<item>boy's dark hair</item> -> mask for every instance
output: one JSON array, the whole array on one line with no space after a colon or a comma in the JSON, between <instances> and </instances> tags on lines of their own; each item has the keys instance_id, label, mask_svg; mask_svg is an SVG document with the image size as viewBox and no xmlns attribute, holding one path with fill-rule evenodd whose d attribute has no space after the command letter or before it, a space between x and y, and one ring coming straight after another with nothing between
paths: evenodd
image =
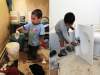
<instances>
[{"instance_id":1,"label":"boy's dark hair","mask_svg":"<svg viewBox=\"0 0 100 75\"><path fill-rule=\"evenodd\" d=\"M71 12L69 12L65 14L64 18L64 22L67 23L72 24L75 20L75 15Z\"/></svg>"},{"instance_id":2,"label":"boy's dark hair","mask_svg":"<svg viewBox=\"0 0 100 75\"><path fill-rule=\"evenodd\" d=\"M31 15L34 15L38 17L38 18L42 18L42 11L40 9L36 9L32 11Z\"/></svg>"}]
</instances>

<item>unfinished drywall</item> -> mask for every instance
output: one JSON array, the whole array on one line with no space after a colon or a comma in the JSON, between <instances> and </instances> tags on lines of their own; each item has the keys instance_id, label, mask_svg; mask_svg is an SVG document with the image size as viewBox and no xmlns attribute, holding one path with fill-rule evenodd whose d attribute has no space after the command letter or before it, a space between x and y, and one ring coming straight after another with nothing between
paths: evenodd
<instances>
[{"instance_id":1,"label":"unfinished drywall","mask_svg":"<svg viewBox=\"0 0 100 75\"><path fill-rule=\"evenodd\" d=\"M6 0L0 0L0 51L1 53L2 49L4 43L8 36L8 32L9 18L9 14L8 9L6 4Z\"/></svg>"}]
</instances>

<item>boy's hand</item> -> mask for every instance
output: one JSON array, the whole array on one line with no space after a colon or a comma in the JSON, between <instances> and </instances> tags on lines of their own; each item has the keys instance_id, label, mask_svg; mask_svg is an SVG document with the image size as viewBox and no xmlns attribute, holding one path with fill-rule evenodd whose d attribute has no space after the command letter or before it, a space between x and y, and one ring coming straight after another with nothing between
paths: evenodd
<instances>
[{"instance_id":1,"label":"boy's hand","mask_svg":"<svg viewBox=\"0 0 100 75\"><path fill-rule=\"evenodd\" d=\"M16 31L15 36L16 39L19 39L20 35L20 32L18 31Z\"/></svg>"},{"instance_id":2,"label":"boy's hand","mask_svg":"<svg viewBox=\"0 0 100 75\"><path fill-rule=\"evenodd\" d=\"M47 49L47 45L43 39L41 42L40 40L40 48L44 48Z\"/></svg>"},{"instance_id":3,"label":"boy's hand","mask_svg":"<svg viewBox=\"0 0 100 75\"><path fill-rule=\"evenodd\" d=\"M16 30L16 34L19 35L20 33L20 32Z\"/></svg>"},{"instance_id":4,"label":"boy's hand","mask_svg":"<svg viewBox=\"0 0 100 75\"><path fill-rule=\"evenodd\" d=\"M40 46L43 48L47 48L47 45L44 40L44 36L40 36L39 40L40 42Z\"/></svg>"},{"instance_id":5,"label":"boy's hand","mask_svg":"<svg viewBox=\"0 0 100 75\"><path fill-rule=\"evenodd\" d=\"M75 28L71 26L70 28L73 30L75 30Z\"/></svg>"},{"instance_id":6,"label":"boy's hand","mask_svg":"<svg viewBox=\"0 0 100 75\"><path fill-rule=\"evenodd\" d=\"M66 44L70 44L69 43L66 39L65 42Z\"/></svg>"},{"instance_id":7,"label":"boy's hand","mask_svg":"<svg viewBox=\"0 0 100 75\"><path fill-rule=\"evenodd\" d=\"M40 44L41 48L46 48L47 50L47 46L46 43L42 43Z\"/></svg>"},{"instance_id":8,"label":"boy's hand","mask_svg":"<svg viewBox=\"0 0 100 75\"><path fill-rule=\"evenodd\" d=\"M77 46L79 44L75 42L71 42L71 43L73 46Z\"/></svg>"},{"instance_id":9,"label":"boy's hand","mask_svg":"<svg viewBox=\"0 0 100 75\"><path fill-rule=\"evenodd\" d=\"M78 38L80 37L76 38L76 40L79 46L80 42L80 38Z\"/></svg>"}]
</instances>

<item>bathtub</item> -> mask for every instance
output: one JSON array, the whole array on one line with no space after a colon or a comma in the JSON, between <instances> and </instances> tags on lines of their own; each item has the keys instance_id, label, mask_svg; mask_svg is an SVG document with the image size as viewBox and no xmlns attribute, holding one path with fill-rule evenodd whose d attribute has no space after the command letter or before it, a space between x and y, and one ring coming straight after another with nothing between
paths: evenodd
<instances>
[{"instance_id":1,"label":"bathtub","mask_svg":"<svg viewBox=\"0 0 100 75\"><path fill-rule=\"evenodd\" d=\"M100 32L99 31L95 31L94 34L94 56L100 56Z\"/></svg>"},{"instance_id":2,"label":"bathtub","mask_svg":"<svg viewBox=\"0 0 100 75\"><path fill-rule=\"evenodd\" d=\"M79 56L88 62L89 64L93 64L93 60L94 56L100 56L100 26L98 25L78 25L76 31L75 36L80 38L80 45L76 47L75 53L77 53L75 54Z\"/></svg>"}]
</instances>

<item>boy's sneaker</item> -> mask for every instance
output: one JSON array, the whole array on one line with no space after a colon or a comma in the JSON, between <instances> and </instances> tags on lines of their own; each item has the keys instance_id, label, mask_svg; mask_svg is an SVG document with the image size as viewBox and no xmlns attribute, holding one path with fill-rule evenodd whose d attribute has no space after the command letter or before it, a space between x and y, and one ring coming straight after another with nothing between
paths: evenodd
<instances>
[{"instance_id":1,"label":"boy's sneaker","mask_svg":"<svg viewBox=\"0 0 100 75\"><path fill-rule=\"evenodd\" d=\"M67 54L66 49L63 49L59 51L61 52L57 55L60 57L68 55Z\"/></svg>"}]
</instances>

